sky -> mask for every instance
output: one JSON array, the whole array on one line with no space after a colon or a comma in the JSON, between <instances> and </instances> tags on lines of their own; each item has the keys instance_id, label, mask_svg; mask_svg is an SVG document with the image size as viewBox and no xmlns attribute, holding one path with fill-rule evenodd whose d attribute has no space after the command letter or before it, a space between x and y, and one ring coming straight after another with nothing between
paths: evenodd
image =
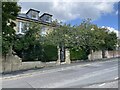
<instances>
[{"instance_id":1,"label":"sky","mask_svg":"<svg viewBox=\"0 0 120 90\"><path fill-rule=\"evenodd\" d=\"M58 19L60 21L64 22L68 24L75 25L80 25L83 19L91 18L92 19L92 23L98 25L100 27L106 27L110 29L112 31L118 32L118 1L120 0L109 0L109 3L108 0L101 0L101 2L98 2L98 0L93 0L89 1L83 0L82 2L82 0L78 2L78 1L67 0L70 2L66 2L65 0L51 0L47 2L39 2L42 0L40 0L36 2L32 0L31 2L24 2L20 0L18 3L22 8L21 11L22 13L26 13L30 8L35 9L40 11L40 15L42 15L44 13L48 13L53 15L53 19Z\"/></svg>"}]
</instances>

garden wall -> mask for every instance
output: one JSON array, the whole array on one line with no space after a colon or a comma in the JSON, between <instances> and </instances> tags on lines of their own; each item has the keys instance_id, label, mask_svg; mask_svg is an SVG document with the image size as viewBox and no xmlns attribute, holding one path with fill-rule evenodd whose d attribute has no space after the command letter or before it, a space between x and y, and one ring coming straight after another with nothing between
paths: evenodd
<instances>
[{"instance_id":1,"label":"garden wall","mask_svg":"<svg viewBox=\"0 0 120 90\"><path fill-rule=\"evenodd\" d=\"M91 53L93 54L89 54L88 57L89 60L102 59L102 51L97 51L93 52ZM105 53L105 57L108 58L120 57L120 50L115 50L117 51L106 51Z\"/></svg>"},{"instance_id":2,"label":"garden wall","mask_svg":"<svg viewBox=\"0 0 120 90\"><path fill-rule=\"evenodd\" d=\"M7 55L6 60L3 58L0 63L1 63L0 66L1 64L0 68L1 66L0 73L7 73L20 70L26 70L30 69L41 68L47 66L52 66L56 65L56 62L55 61L51 62L44 63L40 61L36 61L32 62L33 61L29 62L31 61L27 62L22 62L22 61L19 57L15 56L8 56Z\"/></svg>"},{"instance_id":3,"label":"garden wall","mask_svg":"<svg viewBox=\"0 0 120 90\"><path fill-rule=\"evenodd\" d=\"M0 65L1 69L0 67L0 73L7 72L5 73L21 70L25 70L30 69L39 68L47 66L55 66L57 62L56 61L48 62L44 63L46 62L37 61L31 62L33 61L29 62L31 61L27 62L22 62L22 61L19 57L15 56L7 56L5 61L4 57L2 60L0 58ZM89 60L102 59L102 51L96 51L94 52L88 56ZM106 56L107 58L120 57L120 51L106 51ZM71 61L70 60L70 55L69 50L66 50L66 61L65 59L66 65L68 63L69 65Z\"/></svg>"},{"instance_id":4,"label":"garden wall","mask_svg":"<svg viewBox=\"0 0 120 90\"><path fill-rule=\"evenodd\" d=\"M94 51L96 52L92 52L92 54L89 54L88 57L89 60L102 59L102 51Z\"/></svg>"}]
</instances>

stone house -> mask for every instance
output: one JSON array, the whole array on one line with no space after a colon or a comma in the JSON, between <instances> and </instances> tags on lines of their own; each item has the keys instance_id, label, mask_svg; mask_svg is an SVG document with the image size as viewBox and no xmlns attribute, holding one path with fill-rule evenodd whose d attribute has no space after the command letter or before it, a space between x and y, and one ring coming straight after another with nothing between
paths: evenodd
<instances>
[{"instance_id":1,"label":"stone house","mask_svg":"<svg viewBox=\"0 0 120 90\"><path fill-rule=\"evenodd\" d=\"M40 24L42 27L42 33L45 34L49 31L53 29L54 28L56 27L52 25L52 17L53 15L46 13L45 13L41 15L40 16L40 11L32 9L30 9L26 12L28 13L19 13L19 15L17 17L16 21L13 21L16 23L16 27L14 29L16 30L16 34L22 34L22 36L25 32L26 31L24 27L29 25L29 22L34 22Z\"/></svg>"}]
</instances>

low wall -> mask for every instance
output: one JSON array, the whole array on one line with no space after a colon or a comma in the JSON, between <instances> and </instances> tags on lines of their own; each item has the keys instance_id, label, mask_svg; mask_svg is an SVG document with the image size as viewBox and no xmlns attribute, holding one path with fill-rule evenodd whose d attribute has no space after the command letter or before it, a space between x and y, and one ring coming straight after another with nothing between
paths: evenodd
<instances>
[{"instance_id":1,"label":"low wall","mask_svg":"<svg viewBox=\"0 0 120 90\"><path fill-rule=\"evenodd\" d=\"M105 57L108 58L120 57L120 50L115 50L117 51L105 51ZM88 57L89 60L102 59L102 51L94 51L96 52L92 52L92 54L89 54Z\"/></svg>"},{"instance_id":2,"label":"low wall","mask_svg":"<svg viewBox=\"0 0 120 90\"><path fill-rule=\"evenodd\" d=\"M89 60L102 59L102 51L94 51L96 52L92 52L92 54L89 54L88 57Z\"/></svg>"},{"instance_id":3,"label":"low wall","mask_svg":"<svg viewBox=\"0 0 120 90\"><path fill-rule=\"evenodd\" d=\"M39 61L34 61L36 62L22 62L22 64L21 64L19 69L21 70L25 70L29 69L38 68L44 67L45 64Z\"/></svg>"},{"instance_id":4,"label":"low wall","mask_svg":"<svg viewBox=\"0 0 120 90\"><path fill-rule=\"evenodd\" d=\"M20 66L19 70L24 70L37 68L41 68L47 66L55 66L56 64L56 62L55 61L51 62L48 62L44 63L46 62L36 61L31 62L33 61L29 62L31 61L27 62L22 62L22 64Z\"/></svg>"},{"instance_id":5,"label":"low wall","mask_svg":"<svg viewBox=\"0 0 120 90\"><path fill-rule=\"evenodd\" d=\"M6 61L3 57L0 63L2 64L0 64L1 70L0 68L0 73L7 73L20 70L25 70L39 68L47 66L55 66L56 64L56 62L55 61L51 62L48 62L44 63L40 61L35 61L31 62L33 61L29 62L22 62L22 61L19 57L15 56L7 56L6 59Z\"/></svg>"},{"instance_id":6,"label":"low wall","mask_svg":"<svg viewBox=\"0 0 120 90\"><path fill-rule=\"evenodd\" d=\"M3 72L10 72L19 70L22 63L22 61L19 57L15 56L6 56L6 60L5 58L2 58L1 62L2 64L2 68L0 72L2 73Z\"/></svg>"},{"instance_id":7,"label":"low wall","mask_svg":"<svg viewBox=\"0 0 120 90\"><path fill-rule=\"evenodd\" d=\"M6 61L3 57L2 60L0 58L0 73L7 72L11 72L20 70L24 70L36 68L39 68L47 66L54 66L58 63L56 61L44 63L40 61L28 62L22 62L22 61L19 57L15 56L7 56L6 59ZM96 52L91 52L93 53L88 56L89 60L102 59L102 51L94 51ZM120 57L120 51L106 51L105 55L106 55L107 58ZM68 54L66 54L67 59L66 57L66 63L70 63L69 54L69 51L66 51Z\"/></svg>"},{"instance_id":8,"label":"low wall","mask_svg":"<svg viewBox=\"0 0 120 90\"><path fill-rule=\"evenodd\" d=\"M106 51L106 56L107 58L120 57L120 50L116 50L118 51Z\"/></svg>"}]
</instances>

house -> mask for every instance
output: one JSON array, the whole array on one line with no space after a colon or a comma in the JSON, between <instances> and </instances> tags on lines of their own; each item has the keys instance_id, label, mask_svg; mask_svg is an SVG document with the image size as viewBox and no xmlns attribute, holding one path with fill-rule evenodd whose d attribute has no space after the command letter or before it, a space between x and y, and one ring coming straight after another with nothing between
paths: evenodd
<instances>
[{"instance_id":1,"label":"house","mask_svg":"<svg viewBox=\"0 0 120 90\"><path fill-rule=\"evenodd\" d=\"M45 13L40 16L39 17L40 11L32 9L30 9L26 12L28 13L19 13L19 16L18 14L17 18L15 22L16 24L15 31L16 29L16 34L24 34L26 30L25 30L24 26L25 27L26 24L26 28L29 22L33 22L38 23L42 25L42 28L43 34L47 34L45 33L47 32L55 27L55 26L52 25L52 15L47 13Z\"/></svg>"}]
</instances>

